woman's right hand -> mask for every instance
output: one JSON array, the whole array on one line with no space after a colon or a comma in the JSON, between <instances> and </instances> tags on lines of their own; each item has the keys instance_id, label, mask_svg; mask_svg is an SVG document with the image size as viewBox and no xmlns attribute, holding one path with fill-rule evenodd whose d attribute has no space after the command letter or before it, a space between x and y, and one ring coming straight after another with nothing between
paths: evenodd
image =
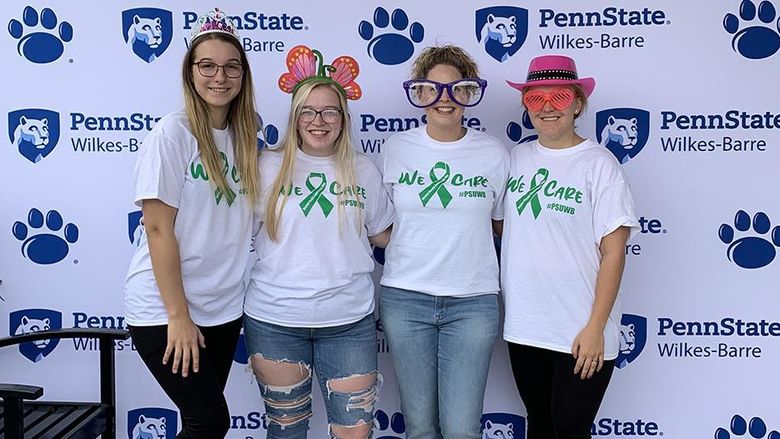
<instances>
[{"instance_id":1,"label":"woman's right hand","mask_svg":"<svg viewBox=\"0 0 780 439\"><path fill-rule=\"evenodd\" d=\"M191 366L192 372L197 373L199 369L199 348L205 348L205 340L200 330L188 316L174 318L169 318L166 350L163 357L162 363L166 366L173 355L172 370L172 374L177 374L180 366L182 377L187 377Z\"/></svg>"}]
</instances>

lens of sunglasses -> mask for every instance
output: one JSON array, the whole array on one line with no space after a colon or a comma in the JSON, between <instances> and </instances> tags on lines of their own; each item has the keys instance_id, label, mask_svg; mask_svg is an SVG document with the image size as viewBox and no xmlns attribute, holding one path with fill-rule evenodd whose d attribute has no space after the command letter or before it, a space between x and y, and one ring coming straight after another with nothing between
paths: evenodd
<instances>
[{"instance_id":1,"label":"lens of sunglasses","mask_svg":"<svg viewBox=\"0 0 780 439\"><path fill-rule=\"evenodd\" d=\"M471 80L461 80L451 84L452 98L459 105L468 107L473 106L480 102L483 96L483 88L478 81Z\"/></svg>"},{"instance_id":2,"label":"lens of sunglasses","mask_svg":"<svg viewBox=\"0 0 780 439\"><path fill-rule=\"evenodd\" d=\"M419 107L426 107L432 105L439 97L440 93L435 84L427 82L414 82L416 83L411 83L407 89L407 97L412 104Z\"/></svg>"}]
</instances>

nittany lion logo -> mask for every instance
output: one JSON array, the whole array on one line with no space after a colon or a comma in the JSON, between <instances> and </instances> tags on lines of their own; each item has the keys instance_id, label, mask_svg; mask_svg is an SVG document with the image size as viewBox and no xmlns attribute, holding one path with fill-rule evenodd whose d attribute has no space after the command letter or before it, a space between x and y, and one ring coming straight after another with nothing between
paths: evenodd
<instances>
[{"instance_id":1,"label":"nittany lion logo","mask_svg":"<svg viewBox=\"0 0 780 439\"><path fill-rule=\"evenodd\" d=\"M177 430L177 412L169 409L149 407L130 410L128 413L127 425L128 431L128 438L133 439L171 439L175 438Z\"/></svg>"},{"instance_id":2,"label":"nittany lion logo","mask_svg":"<svg viewBox=\"0 0 780 439\"><path fill-rule=\"evenodd\" d=\"M518 415L506 413L484 413L481 418L482 430L482 439L525 439L526 422L524 418Z\"/></svg>"},{"instance_id":3,"label":"nittany lion logo","mask_svg":"<svg viewBox=\"0 0 780 439\"><path fill-rule=\"evenodd\" d=\"M60 123L59 114L53 111L35 108L30 108L8 112L8 127L9 137L13 145L19 152L23 156L32 162L37 163L50 154L56 146L60 136Z\"/></svg>"},{"instance_id":4,"label":"nittany lion logo","mask_svg":"<svg viewBox=\"0 0 780 439\"><path fill-rule=\"evenodd\" d=\"M131 243L137 246L140 238L143 231L142 223L142 211L139 210L128 213L128 236Z\"/></svg>"},{"instance_id":5,"label":"nittany lion logo","mask_svg":"<svg viewBox=\"0 0 780 439\"><path fill-rule=\"evenodd\" d=\"M26 309L12 312L9 317L10 325L10 334L17 335L60 329L62 328L62 316L60 312L46 309ZM55 349L59 342L59 339L50 339L24 343L19 345L19 351L26 358L35 363L39 362L49 355Z\"/></svg>"},{"instance_id":6,"label":"nittany lion logo","mask_svg":"<svg viewBox=\"0 0 780 439\"><path fill-rule=\"evenodd\" d=\"M635 360L640 354L645 347L647 336L647 321L645 317L629 314L623 314L620 326L620 349L615 364L617 368L623 368Z\"/></svg>"},{"instance_id":7,"label":"nittany lion logo","mask_svg":"<svg viewBox=\"0 0 780 439\"><path fill-rule=\"evenodd\" d=\"M498 6L480 9L476 11L475 29L477 41L481 42L486 52L499 62L504 62L516 53L525 42L528 30L528 11L522 8L507 6Z\"/></svg>"},{"instance_id":8,"label":"nittany lion logo","mask_svg":"<svg viewBox=\"0 0 780 439\"><path fill-rule=\"evenodd\" d=\"M624 164L637 155L646 144L649 137L650 116L648 111L634 108L614 108L600 111L596 115L596 134L598 142L612 152L620 163Z\"/></svg>"},{"instance_id":9,"label":"nittany lion logo","mask_svg":"<svg viewBox=\"0 0 780 439\"><path fill-rule=\"evenodd\" d=\"M122 27L123 37L126 43L137 56L149 64L163 54L171 43L173 31L172 18L172 13L166 10L154 8L134 8L122 12Z\"/></svg>"}]
</instances>

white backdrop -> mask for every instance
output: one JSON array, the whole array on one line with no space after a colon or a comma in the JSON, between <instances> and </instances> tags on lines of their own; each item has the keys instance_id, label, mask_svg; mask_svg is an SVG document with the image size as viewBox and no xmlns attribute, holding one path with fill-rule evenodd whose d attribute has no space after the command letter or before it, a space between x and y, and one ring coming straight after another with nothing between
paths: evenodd
<instances>
[{"instance_id":1,"label":"white backdrop","mask_svg":"<svg viewBox=\"0 0 780 439\"><path fill-rule=\"evenodd\" d=\"M780 159L780 109L775 86L780 65L780 1L722 0L705 2L602 0L585 2L529 0L512 6L491 2L336 2L272 1L251 3L227 0L220 7L237 18L255 78L257 102L269 144L276 144L283 131L290 98L276 87L288 49L302 43L320 50L328 61L346 53L359 61L363 98L351 104L357 148L375 157L389 134L419 124L422 113L408 105L399 84L408 77L412 59L424 46L451 43L464 47L476 60L489 84L483 103L466 112L466 125L495 135L509 146L533 138L533 129L524 121L518 94L503 80L523 81L529 58L546 52L574 56L582 76L595 76L598 84L577 130L598 140L623 160L643 222L643 232L629 243L622 294L627 342L593 431L595 438L765 437L779 426L777 366L780 356L778 305L780 199L777 194ZM139 214L132 202L132 172L137 146L157 118L181 106L179 68L194 17L214 5L205 2L161 1L64 2L15 0L3 2L0 50L4 60L0 115L0 172L4 183L0 193L0 335L5 336L46 322L51 327L122 327L122 288ZM48 399L97 399L97 359L90 346L68 341L0 351L0 381L43 384ZM127 343L118 353L118 428L129 436L140 417L167 417L168 437L174 437L175 409ZM485 416L495 428L513 428L515 438L524 438L524 409L514 388L504 343L497 342L485 402ZM264 438L263 407L248 366L235 362L227 390L233 420L230 438ZM394 372L380 331L378 350L385 383L377 409L377 437L404 437ZM161 30L157 47L135 40L131 24L136 14L144 25L159 22ZM514 22L517 36L505 46L481 31L488 20L488 30ZM607 139L621 124L638 129L631 149ZM317 402L310 437L326 437L324 412Z\"/></svg>"}]
</instances>

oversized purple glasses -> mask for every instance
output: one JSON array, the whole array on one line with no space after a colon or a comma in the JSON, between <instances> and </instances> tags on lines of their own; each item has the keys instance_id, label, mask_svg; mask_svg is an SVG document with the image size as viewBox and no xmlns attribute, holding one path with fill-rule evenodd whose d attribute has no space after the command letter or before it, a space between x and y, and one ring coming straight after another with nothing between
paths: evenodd
<instances>
[{"instance_id":1,"label":"oversized purple glasses","mask_svg":"<svg viewBox=\"0 0 780 439\"><path fill-rule=\"evenodd\" d=\"M441 83L426 79L415 79L406 81L402 84L409 102L414 106L420 108L425 108L433 105L440 100L445 89L446 89L451 100L457 104L464 107L472 107L478 104L482 99L484 91L487 86L487 81L479 78L466 78L447 83Z\"/></svg>"}]
</instances>

